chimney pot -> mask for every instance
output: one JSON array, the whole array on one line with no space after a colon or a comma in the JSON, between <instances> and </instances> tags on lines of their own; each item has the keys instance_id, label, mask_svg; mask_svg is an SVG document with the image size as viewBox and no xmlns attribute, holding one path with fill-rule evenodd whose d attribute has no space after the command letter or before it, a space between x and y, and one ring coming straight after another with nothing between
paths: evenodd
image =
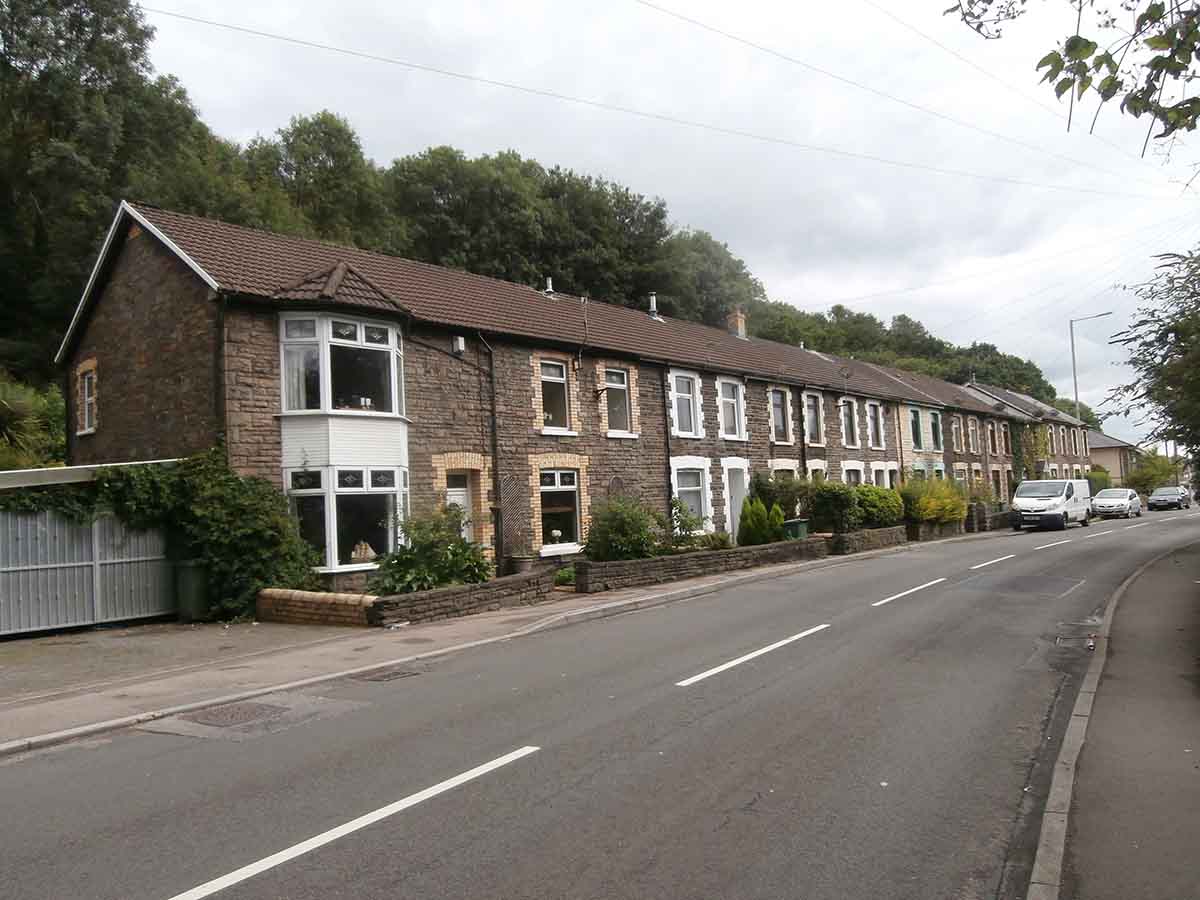
<instances>
[{"instance_id":1,"label":"chimney pot","mask_svg":"<svg viewBox=\"0 0 1200 900\"><path fill-rule=\"evenodd\" d=\"M552 277L547 276L545 280L546 287L545 288L545 293L553 293L553 288Z\"/></svg>"},{"instance_id":2,"label":"chimney pot","mask_svg":"<svg viewBox=\"0 0 1200 900\"><path fill-rule=\"evenodd\" d=\"M661 318L658 312L657 305L657 299L656 292L649 292L649 316L654 319L659 319Z\"/></svg>"}]
</instances>

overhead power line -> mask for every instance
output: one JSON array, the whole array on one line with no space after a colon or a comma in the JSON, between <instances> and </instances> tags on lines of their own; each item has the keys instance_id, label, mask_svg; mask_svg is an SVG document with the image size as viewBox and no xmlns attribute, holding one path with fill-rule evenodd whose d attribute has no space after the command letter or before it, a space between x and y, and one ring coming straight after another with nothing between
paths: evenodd
<instances>
[{"instance_id":1,"label":"overhead power line","mask_svg":"<svg viewBox=\"0 0 1200 900\"><path fill-rule=\"evenodd\" d=\"M566 94L507 81L469 74L439 67L294 37L156 8L143 6L145 12L298 46L325 51L517 92L573 104L704 131L846 159L852 159L902 169L984 182L999 183L1059 192L1149 200L1175 200L1175 196L1142 194L1039 182L1001 175L994 175L900 160L828 146L813 144L721 125Z\"/></svg>"},{"instance_id":2,"label":"overhead power line","mask_svg":"<svg viewBox=\"0 0 1200 900\"><path fill-rule=\"evenodd\" d=\"M898 105L1009 144L1077 166L1088 168L1113 177L1126 179L1131 177L1102 167L984 127L919 103L910 101L789 54L647 0L632 0L637 4L726 39ZM1147 184L1153 184L1149 179L1133 178Z\"/></svg>"}]
</instances>

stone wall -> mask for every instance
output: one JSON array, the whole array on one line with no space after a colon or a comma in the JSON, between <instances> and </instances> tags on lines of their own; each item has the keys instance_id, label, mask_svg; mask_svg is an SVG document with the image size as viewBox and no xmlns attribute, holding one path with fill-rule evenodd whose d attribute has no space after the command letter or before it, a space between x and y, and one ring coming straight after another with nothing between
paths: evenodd
<instances>
[{"instance_id":1,"label":"stone wall","mask_svg":"<svg viewBox=\"0 0 1200 900\"><path fill-rule=\"evenodd\" d=\"M828 554L828 540L822 536L804 540L789 541L727 550L705 551L630 561L598 562L582 559L575 562L576 592L590 593L666 582L771 564L823 558Z\"/></svg>"},{"instance_id":2,"label":"stone wall","mask_svg":"<svg viewBox=\"0 0 1200 900\"><path fill-rule=\"evenodd\" d=\"M891 527L862 530L845 534L835 534L830 539L830 554L835 555L842 555L880 549L905 544L908 539L905 525Z\"/></svg>"},{"instance_id":3,"label":"stone wall","mask_svg":"<svg viewBox=\"0 0 1200 900\"><path fill-rule=\"evenodd\" d=\"M986 503L970 503L968 507L964 527L966 532L971 533L999 530L1010 527L1011 523L1008 510L990 509Z\"/></svg>"},{"instance_id":4,"label":"stone wall","mask_svg":"<svg viewBox=\"0 0 1200 900\"><path fill-rule=\"evenodd\" d=\"M537 604L553 598L556 567L546 567L533 572L507 576L478 584L453 586L427 591L374 598L367 612L368 623L375 625L387 625L400 622L419 623L469 615L502 608Z\"/></svg>"},{"instance_id":5,"label":"stone wall","mask_svg":"<svg viewBox=\"0 0 1200 900\"><path fill-rule=\"evenodd\" d=\"M275 310L242 305L228 307L224 319L223 361L226 420L226 443L230 464L238 473L262 477L282 487L281 436L279 414L282 407L278 316Z\"/></svg>"},{"instance_id":6,"label":"stone wall","mask_svg":"<svg viewBox=\"0 0 1200 900\"><path fill-rule=\"evenodd\" d=\"M843 462L862 463L863 483L874 483L875 469L884 469L884 486L890 485L888 471L895 471L898 485L899 480L902 433L902 422L897 404L891 401L877 401L859 396L847 397L856 405L858 430L857 447L846 447L842 434L841 392L835 390L811 388L805 394L821 394L822 420L823 427L820 442L815 444L810 439L805 453L809 462L808 469L824 467L825 477L834 481L843 481ZM881 408L883 448L872 447L869 438L868 402L878 402Z\"/></svg>"},{"instance_id":7,"label":"stone wall","mask_svg":"<svg viewBox=\"0 0 1200 900\"><path fill-rule=\"evenodd\" d=\"M928 541L963 535L964 531L964 522L940 523L923 522L921 523L908 523L906 526L908 541Z\"/></svg>"},{"instance_id":8,"label":"stone wall","mask_svg":"<svg viewBox=\"0 0 1200 900\"><path fill-rule=\"evenodd\" d=\"M262 621L302 624L312 624L362 626L368 626L368 611L377 598L371 595L312 592L307 591L276 589L265 589L259 592L256 603L256 618Z\"/></svg>"},{"instance_id":9,"label":"stone wall","mask_svg":"<svg viewBox=\"0 0 1200 900\"><path fill-rule=\"evenodd\" d=\"M97 296L67 363L68 433L68 462L74 465L183 457L217 444L221 432L218 383L218 305L203 282L153 236L134 223ZM93 368L96 376L96 430L79 435L79 374Z\"/></svg>"}]
</instances>

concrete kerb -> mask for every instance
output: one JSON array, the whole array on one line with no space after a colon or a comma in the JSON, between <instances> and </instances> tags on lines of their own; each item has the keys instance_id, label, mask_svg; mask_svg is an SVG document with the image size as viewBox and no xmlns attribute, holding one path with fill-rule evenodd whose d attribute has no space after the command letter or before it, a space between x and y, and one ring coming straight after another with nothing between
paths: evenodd
<instances>
[{"instance_id":1,"label":"concrete kerb","mask_svg":"<svg viewBox=\"0 0 1200 900\"><path fill-rule=\"evenodd\" d=\"M1157 555L1141 565L1122 582L1110 597L1096 641L1095 652L1080 688L1053 772L1026 900L1059 900L1069 816L1078 759L1084 743L1096 694L1106 661L1110 631L1117 606L1131 585L1151 567L1174 553L1200 543L1191 542L1180 547L1173 547Z\"/></svg>"},{"instance_id":2,"label":"concrete kerb","mask_svg":"<svg viewBox=\"0 0 1200 900\"><path fill-rule=\"evenodd\" d=\"M547 630L689 600L741 585L849 564L856 561L893 555L941 543L973 539L999 533L988 532L927 542L915 542L873 551L773 566L764 571L753 571L701 585L657 592L587 608L552 614L512 632L368 665L235 693L15 740L0 743L0 758L23 753L208 708L251 699L272 693L303 688L518 638Z\"/></svg>"}]
</instances>

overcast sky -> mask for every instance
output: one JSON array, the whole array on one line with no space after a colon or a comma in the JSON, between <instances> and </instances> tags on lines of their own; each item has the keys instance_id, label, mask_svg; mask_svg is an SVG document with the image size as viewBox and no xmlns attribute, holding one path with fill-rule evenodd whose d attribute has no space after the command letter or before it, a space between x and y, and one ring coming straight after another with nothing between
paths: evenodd
<instances>
[{"instance_id":1,"label":"overcast sky","mask_svg":"<svg viewBox=\"0 0 1200 900\"><path fill-rule=\"evenodd\" d=\"M788 56L1014 140L1001 140L885 99L629 0L604 3L442 0L236 3L231 0L158 0L155 7L782 140L774 143L651 120L218 29L146 12L158 32L152 56L159 71L178 75L210 127L241 142L284 126L291 116L329 109L348 117L377 163L445 143L476 155L510 148L542 162L609 178L666 201L676 224L710 231L743 258L774 298L814 312L838 302L885 319L904 312L956 344L984 340L1037 363L1063 396L1072 396L1068 318L1112 309L1114 316L1076 326L1080 398L1095 407L1127 375L1122 352L1106 343L1136 308L1135 297L1112 286L1144 279L1153 269L1152 253L1190 249L1200 238L1194 195L1180 196L1194 153L1180 144L1168 162L1160 154L1138 159L1146 126L1106 108L1091 137L1092 100L1077 106L1072 133L1066 133L1066 106L1036 84L1035 61L1073 26L1063 0L1047 0L997 41L984 41L941 12L947 0L877 0L888 10L948 49L941 48L861 0L835 3L655 0L660 5ZM794 143L1063 188L1055 190L907 168L798 147ZM1141 437L1134 421L1112 420L1105 429L1127 440ZM979 72L947 50L956 51L997 77Z\"/></svg>"}]
</instances>

